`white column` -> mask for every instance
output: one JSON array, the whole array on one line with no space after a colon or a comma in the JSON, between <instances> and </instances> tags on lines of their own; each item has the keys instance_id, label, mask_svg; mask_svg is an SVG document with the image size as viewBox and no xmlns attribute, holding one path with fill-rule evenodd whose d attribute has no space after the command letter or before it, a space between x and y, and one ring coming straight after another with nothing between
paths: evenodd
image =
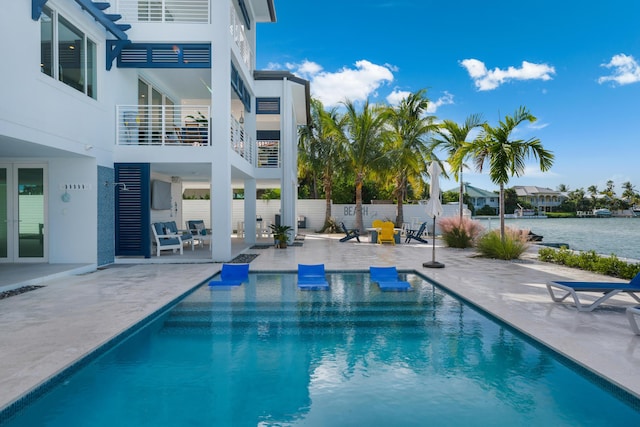
<instances>
[{"instance_id":1,"label":"white column","mask_svg":"<svg viewBox=\"0 0 640 427\"><path fill-rule=\"evenodd\" d=\"M289 225L297 232L296 210L297 200L297 131L293 115L292 96L289 81L285 78L282 83L281 110L281 139L282 161L281 200L281 220L283 225Z\"/></svg>"},{"instance_id":2,"label":"white column","mask_svg":"<svg viewBox=\"0 0 640 427\"><path fill-rule=\"evenodd\" d=\"M244 183L244 212L245 234L245 243L256 244L256 216L257 212L256 205L256 190L257 188L255 179L246 179Z\"/></svg>"},{"instance_id":3,"label":"white column","mask_svg":"<svg viewBox=\"0 0 640 427\"><path fill-rule=\"evenodd\" d=\"M208 148L211 161L211 214L212 236L212 260L217 261L229 261L231 257L232 207L232 196L229 135L230 127L230 107L231 95L230 76L231 72L230 43L233 43L229 30L230 20L229 1L213 1L211 5L212 26L211 26L213 45L211 76L211 120L212 146Z\"/></svg>"}]
</instances>

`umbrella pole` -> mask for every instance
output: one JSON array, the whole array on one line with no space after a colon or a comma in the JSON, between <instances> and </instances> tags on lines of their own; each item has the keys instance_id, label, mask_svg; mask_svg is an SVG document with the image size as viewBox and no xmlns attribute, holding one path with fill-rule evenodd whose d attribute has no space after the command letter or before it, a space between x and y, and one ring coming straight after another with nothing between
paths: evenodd
<instances>
[{"instance_id":1,"label":"umbrella pole","mask_svg":"<svg viewBox=\"0 0 640 427\"><path fill-rule=\"evenodd\" d=\"M436 218L434 215L433 220L433 225L432 246L432 261L423 263L423 267L428 268L443 268L446 266L442 263L438 262L435 261L435 234Z\"/></svg>"}]
</instances>

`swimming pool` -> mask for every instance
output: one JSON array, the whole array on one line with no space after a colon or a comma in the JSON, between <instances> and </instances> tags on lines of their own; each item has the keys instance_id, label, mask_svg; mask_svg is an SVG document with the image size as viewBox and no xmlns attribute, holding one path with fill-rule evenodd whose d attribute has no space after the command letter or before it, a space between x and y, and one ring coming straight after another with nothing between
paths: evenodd
<instances>
[{"instance_id":1,"label":"swimming pool","mask_svg":"<svg viewBox=\"0 0 640 427\"><path fill-rule=\"evenodd\" d=\"M640 422L640 404L604 381L578 373L565 362L412 273L406 275L415 290L407 293L381 293L364 273L330 274L331 291L299 291L294 274L251 273L250 282L231 290L200 287L175 306L46 393L2 425L11 426L158 426L303 425L307 426L416 425L515 425L592 426Z\"/></svg>"}]
</instances>

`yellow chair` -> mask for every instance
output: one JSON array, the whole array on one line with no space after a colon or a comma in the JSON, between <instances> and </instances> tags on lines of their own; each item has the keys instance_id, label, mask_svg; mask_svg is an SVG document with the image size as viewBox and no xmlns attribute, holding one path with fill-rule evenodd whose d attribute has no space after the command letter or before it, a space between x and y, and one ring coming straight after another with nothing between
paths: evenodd
<instances>
[{"instance_id":1,"label":"yellow chair","mask_svg":"<svg viewBox=\"0 0 640 427\"><path fill-rule=\"evenodd\" d=\"M378 219L374 219L372 222L372 228L376 228L377 229L381 228L384 223L383 221Z\"/></svg>"},{"instance_id":2,"label":"yellow chair","mask_svg":"<svg viewBox=\"0 0 640 427\"><path fill-rule=\"evenodd\" d=\"M395 246L395 234L398 232L394 228L394 224L391 222L384 222L378 232L378 244L386 243L391 243Z\"/></svg>"}]
</instances>

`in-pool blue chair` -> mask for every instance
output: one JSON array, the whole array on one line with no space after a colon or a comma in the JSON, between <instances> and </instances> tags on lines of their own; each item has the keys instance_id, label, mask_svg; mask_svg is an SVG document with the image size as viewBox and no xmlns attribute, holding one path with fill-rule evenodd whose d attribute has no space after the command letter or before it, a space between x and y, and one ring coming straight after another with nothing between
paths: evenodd
<instances>
[{"instance_id":1,"label":"in-pool blue chair","mask_svg":"<svg viewBox=\"0 0 640 427\"><path fill-rule=\"evenodd\" d=\"M629 283L605 282L590 282L568 281L551 281L547 282L547 289L551 297L554 302L561 302L570 296L573 298L576 308L580 311L592 311L604 302L614 296L620 293L626 293L640 303L640 297L636 294L640 293L640 272ZM590 304L586 304L580 301L578 294L582 292L587 293L599 293L604 294ZM556 296L553 289L564 292L563 296Z\"/></svg>"},{"instance_id":2,"label":"in-pool blue chair","mask_svg":"<svg viewBox=\"0 0 640 427\"><path fill-rule=\"evenodd\" d=\"M244 282L248 281L249 265L248 263L244 264L238 264L232 263L230 264L223 264L220 274L220 280L212 280L208 283L210 287L228 286L240 286Z\"/></svg>"},{"instance_id":3,"label":"in-pool blue chair","mask_svg":"<svg viewBox=\"0 0 640 427\"><path fill-rule=\"evenodd\" d=\"M395 266L389 267L380 267L370 266L369 270L370 272L370 280L378 285L381 291L409 291L413 289L408 282L399 280L398 273Z\"/></svg>"},{"instance_id":4,"label":"in-pool blue chair","mask_svg":"<svg viewBox=\"0 0 640 427\"><path fill-rule=\"evenodd\" d=\"M303 290L325 290L329 289L329 284L326 278L324 264L309 265L303 264L298 264L298 287Z\"/></svg>"}]
</instances>

